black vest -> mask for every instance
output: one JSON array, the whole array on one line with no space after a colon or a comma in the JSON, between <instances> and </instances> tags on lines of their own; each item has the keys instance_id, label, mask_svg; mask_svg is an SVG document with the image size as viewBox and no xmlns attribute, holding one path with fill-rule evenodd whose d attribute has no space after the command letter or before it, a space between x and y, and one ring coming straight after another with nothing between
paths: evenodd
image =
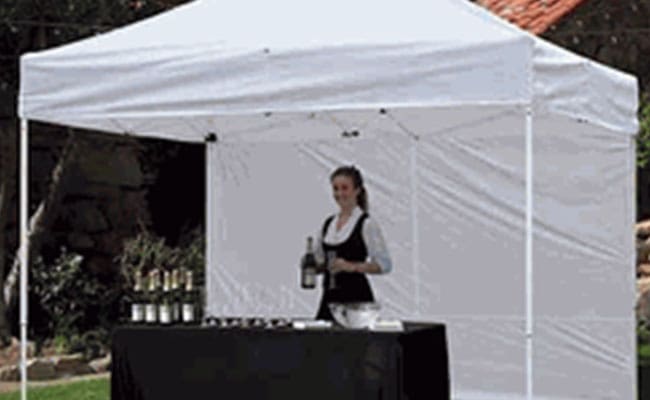
<instances>
[{"instance_id":1,"label":"black vest","mask_svg":"<svg viewBox=\"0 0 650 400\"><path fill-rule=\"evenodd\" d=\"M317 317L320 319L333 319L327 304L331 302L369 302L374 301L374 295L365 274L356 272L339 272L333 275L326 271L323 281L323 294ZM368 218L368 214L364 213L358 220L350 235L346 241L336 245L330 245L322 241L321 245L327 258L327 251L336 251L336 257L340 258L353 262L365 262L367 258L368 254L367 248L362 235L362 229L364 221ZM335 216L331 216L325 222L321 232L324 239L328 228ZM330 290L329 285L331 278L335 279L336 288Z\"/></svg>"},{"instance_id":2,"label":"black vest","mask_svg":"<svg viewBox=\"0 0 650 400\"><path fill-rule=\"evenodd\" d=\"M346 241L336 245L329 245L323 241L322 244L325 256L331 250L336 251L338 258L342 258L348 261L361 262L365 262L368 255L367 248L362 236L362 230L363 224L368 216L365 212L358 220L350 235ZM322 236L324 239L328 228L335 216L330 216L325 222L322 231Z\"/></svg>"}]
</instances>

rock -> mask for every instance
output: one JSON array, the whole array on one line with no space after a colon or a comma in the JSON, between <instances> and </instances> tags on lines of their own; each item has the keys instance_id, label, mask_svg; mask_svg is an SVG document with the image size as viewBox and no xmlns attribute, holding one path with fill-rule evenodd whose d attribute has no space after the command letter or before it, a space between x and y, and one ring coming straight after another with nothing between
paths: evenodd
<instances>
[{"instance_id":1,"label":"rock","mask_svg":"<svg viewBox=\"0 0 650 400\"><path fill-rule=\"evenodd\" d=\"M637 279L637 296L636 309L637 319L641 321L650 321L650 277L645 277Z\"/></svg>"},{"instance_id":2,"label":"rock","mask_svg":"<svg viewBox=\"0 0 650 400\"><path fill-rule=\"evenodd\" d=\"M122 191L121 191L119 186L97 183L87 183L84 185L80 185L69 190L68 195L84 198L95 199L100 199L108 201L114 201L119 200L119 197Z\"/></svg>"},{"instance_id":3,"label":"rock","mask_svg":"<svg viewBox=\"0 0 650 400\"><path fill-rule=\"evenodd\" d=\"M648 262L648 258L650 254L650 239L644 240L637 238L636 241L637 260L637 264Z\"/></svg>"},{"instance_id":4,"label":"rock","mask_svg":"<svg viewBox=\"0 0 650 400\"><path fill-rule=\"evenodd\" d=\"M19 366L17 365L5 365L7 366L0 367L0 381L16 381L20 380L20 375Z\"/></svg>"},{"instance_id":5,"label":"rock","mask_svg":"<svg viewBox=\"0 0 650 400\"><path fill-rule=\"evenodd\" d=\"M88 374L92 373L93 371L85 361L81 352L76 354L59 356L50 357L50 361L53 365L57 376L60 377Z\"/></svg>"},{"instance_id":6,"label":"rock","mask_svg":"<svg viewBox=\"0 0 650 400\"><path fill-rule=\"evenodd\" d=\"M18 339L12 336L10 345L0 351L0 365L10 365L17 364L20 359L20 343ZM35 356L35 343L28 341L27 346L27 357L30 358Z\"/></svg>"},{"instance_id":7,"label":"rock","mask_svg":"<svg viewBox=\"0 0 650 400\"><path fill-rule=\"evenodd\" d=\"M91 249L94 247L95 243L90 236L80 233L70 233L67 238L69 247L73 249L80 250Z\"/></svg>"},{"instance_id":8,"label":"rock","mask_svg":"<svg viewBox=\"0 0 650 400\"><path fill-rule=\"evenodd\" d=\"M56 378L57 374L53 363L51 360L43 359L32 359L27 361L27 373L28 379L37 381L40 380L48 380Z\"/></svg>"},{"instance_id":9,"label":"rock","mask_svg":"<svg viewBox=\"0 0 650 400\"><path fill-rule=\"evenodd\" d=\"M89 183L121 186L138 188L142 185L144 181L140 166L135 149L124 146L120 146L119 152L110 146L85 146L83 155L79 157L78 168L80 175Z\"/></svg>"},{"instance_id":10,"label":"rock","mask_svg":"<svg viewBox=\"0 0 650 400\"><path fill-rule=\"evenodd\" d=\"M140 218L148 213L148 202L146 196L146 191L141 189L131 190L122 189L119 194L119 197L114 201L105 203L105 216L110 221L136 221ZM120 229L124 229L121 225Z\"/></svg>"},{"instance_id":11,"label":"rock","mask_svg":"<svg viewBox=\"0 0 650 400\"><path fill-rule=\"evenodd\" d=\"M650 263L644 262L646 263L641 263L637 268L637 275L641 277L650 277Z\"/></svg>"},{"instance_id":12,"label":"rock","mask_svg":"<svg viewBox=\"0 0 650 400\"><path fill-rule=\"evenodd\" d=\"M650 237L650 220L644 220L646 221L642 221L635 224L635 230L636 236L644 240Z\"/></svg>"},{"instance_id":13,"label":"rock","mask_svg":"<svg viewBox=\"0 0 650 400\"><path fill-rule=\"evenodd\" d=\"M68 204L66 212L67 214L67 221L69 225L74 227L78 231L89 233L94 233L107 231L110 228L109 223L103 213L98 208L95 202L89 201L79 201L72 204Z\"/></svg>"},{"instance_id":14,"label":"rock","mask_svg":"<svg viewBox=\"0 0 650 400\"><path fill-rule=\"evenodd\" d=\"M90 368L96 373L99 373L108 372L110 368L111 364L111 358L110 354L107 356L93 360L89 363Z\"/></svg>"}]
</instances>

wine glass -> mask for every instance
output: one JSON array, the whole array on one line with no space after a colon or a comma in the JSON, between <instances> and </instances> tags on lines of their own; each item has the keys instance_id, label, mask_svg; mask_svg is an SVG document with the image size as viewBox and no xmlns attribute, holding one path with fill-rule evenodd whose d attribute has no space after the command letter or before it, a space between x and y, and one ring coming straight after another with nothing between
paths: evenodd
<instances>
[{"instance_id":1,"label":"wine glass","mask_svg":"<svg viewBox=\"0 0 650 400\"><path fill-rule=\"evenodd\" d=\"M335 277L336 273L333 270L333 263L336 258L337 254L335 250L330 250L328 251L327 252L327 268L330 274L329 285L329 289L336 289L336 284Z\"/></svg>"}]
</instances>

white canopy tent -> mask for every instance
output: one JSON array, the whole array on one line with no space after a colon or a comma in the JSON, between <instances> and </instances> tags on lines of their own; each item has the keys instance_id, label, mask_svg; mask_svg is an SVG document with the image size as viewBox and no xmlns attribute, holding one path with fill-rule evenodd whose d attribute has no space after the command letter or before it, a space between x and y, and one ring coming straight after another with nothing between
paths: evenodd
<instances>
[{"instance_id":1,"label":"white canopy tent","mask_svg":"<svg viewBox=\"0 0 650 400\"><path fill-rule=\"evenodd\" d=\"M519 30L465 0L407 1L372 0L309 2L295 0L222 2L217 0L199 0L141 22L76 43L22 57L19 114L22 119L21 242L21 341L26 341L27 139L27 119L123 134L207 143L207 266L207 312L217 314L314 316L320 293L298 289L297 264L307 235L314 235L325 217L335 210L328 187L328 175L337 165L354 163L364 171L370 195L370 213L381 224L395 265L391 274L370 278L386 317L443 322L447 326L453 399L628 399L635 396L636 372L635 334L634 193L637 80L570 53Z\"/></svg>"}]
</instances>

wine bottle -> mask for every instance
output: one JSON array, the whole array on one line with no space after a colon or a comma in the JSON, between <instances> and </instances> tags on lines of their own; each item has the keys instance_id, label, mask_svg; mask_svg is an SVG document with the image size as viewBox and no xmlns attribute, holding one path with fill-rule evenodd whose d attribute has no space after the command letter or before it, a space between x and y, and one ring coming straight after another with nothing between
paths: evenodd
<instances>
[{"instance_id":1,"label":"wine bottle","mask_svg":"<svg viewBox=\"0 0 650 400\"><path fill-rule=\"evenodd\" d=\"M180 322L181 318L180 311L181 311L182 295L182 289L179 282L179 269L176 268L172 270L171 281L171 305L172 323L176 324Z\"/></svg>"},{"instance_id":2,"label":"wine bottle","mask_svg":"<svg viewBox=\"0 0 650 400\"><path fill-rule=\"evenodd\" d=\"M307 237L307 246L306 253L303 257L301 265L301 287L304 289L314 289L316 285L316 262L313 249L313 241L312 237Z\"/></svg>"},{"instance_id":3,"label":"wine bottle","mask_svg":"<svg viewBox=\"0 0 650 400\"><path fill-rule=\"evenodd\" d=\"M159 274L157 269L149 271L148 278L148 282L147 301L145 308L145 322L148 324L156 324L158 321L158 309L157 305L158 297L158 278Z\"/></svg>"},{"instance_id":4,"label":"wine bottle","mask_svg":"<svg viewBox=\"0 0 650 400\"><path fill-rule=\"evenodd\" d=\"M136 324L140 324L144 322L144 309L146 300L143 292L142 281L142 276L139 268L134 275L134 284L132 296L131 311L131 323Z\"/></svg>"},{"instance_id":5,"label":"wine bottle","mask_svg":"<svg viewBox=\"0 0 650 400\"><path fill-rule=\"evenodd\" d=\"M160 295L160 300L158 305L159 309L159 320L160 324L164 325L168 325L172 323L171 306L171 302L170 277L170 272L164 269L163 274L163 280L162 291Z\"/></svg>"},{"instance_id":6,"label":"wine bottle","mask_svg":"<svg viewBox=\"0 0 650 400\"><path fill-rule=\"evenodd\" d=\"M197 322L198 310L197 311L198 301L198 293L196 289L193 284L193 273L191 270L187 270L185 276L185 285L183 293L182 306L182 322L185 324L193 324Z\"/></svg>"}]
</instances>

